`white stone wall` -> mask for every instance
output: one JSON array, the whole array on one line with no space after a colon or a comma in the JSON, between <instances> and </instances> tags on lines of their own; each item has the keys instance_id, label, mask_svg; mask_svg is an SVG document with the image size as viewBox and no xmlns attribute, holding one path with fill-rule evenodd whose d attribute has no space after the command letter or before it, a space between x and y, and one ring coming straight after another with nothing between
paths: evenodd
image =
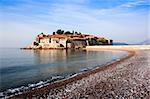
<instances>
[{"instance_id":1,"label":"white stone wall","mask_svg":"<svg viewBox=\"0 0 150 99\"><path fill-rule=\"evenodd\" d=\"M59 42L61 44L66 48L66 43L67 39L60 39Z\"/></svg>"},{"instance_id":2,"label":"white stone wall","mask_svg":"<svg viewBox=\"0 0 150 99\"><path fill-rule=\"evenodd\" d=\"M51 39L47 38L43 38L45 39L40 39L40 43L49 43L49 40Z\"/></svg>"},{"instance_id":3,"label":"white stone wall","mask_svg":"<svg viewBox=\"0 0 150 99\"><path fill-rule=\"evenodd\" d=\"M50 43L50 38L44 38L46 39L41 39L39 45L43 47L41 48L58 48L62 47L61 44L62 44L65 49L66 47L66 43L67 39L51 38L51 42Z\"/></svg>"},{"instance_id":4,"label":"white stone wall","mask_svg":"<svg viewBox=\"0 0 150 99\"><path fill-rule=\"evenodd\" d=\"M42 48L59 48L60 46L60 44L58 43L39 43L40 46L42 46Z\"/></svg>"}]
</instances>

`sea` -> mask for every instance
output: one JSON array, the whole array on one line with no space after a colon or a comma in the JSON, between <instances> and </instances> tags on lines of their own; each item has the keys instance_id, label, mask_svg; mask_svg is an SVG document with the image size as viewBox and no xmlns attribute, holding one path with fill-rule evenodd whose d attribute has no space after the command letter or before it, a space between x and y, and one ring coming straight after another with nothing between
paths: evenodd
<instances>
[{"instance_id":1,"label":"sea","mask_svg":"<svg viewBox=\"0 0 150 99\"><path fill-rule=\"evenodd\" d=\"M1 48L0 51L0 96L2 96L5 94L10 94L19 90L20 91L28 90L28 88L31 89L37 87L41 87L49 83L51 83L58 80L64 79L73 75L93 69L100 66L104 66L104 64L107 64L117 60L118 59L127 55L127 52L123 51L95 51L75 50L22 50L18 48Z\"/></svg>"}]
</instances>

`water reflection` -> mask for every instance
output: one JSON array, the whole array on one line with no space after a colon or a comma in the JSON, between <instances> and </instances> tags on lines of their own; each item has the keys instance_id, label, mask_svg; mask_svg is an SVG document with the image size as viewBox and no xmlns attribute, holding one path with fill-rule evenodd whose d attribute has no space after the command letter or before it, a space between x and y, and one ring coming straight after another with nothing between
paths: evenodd
<instances>
[{"instance_id":1,"label":"water reflection","mask_svg":"<svg viewBox=\"0 0 150 99\"><path fill-rule=\"evenodd\" d=\"M86 56L86 51L78 50L34 50L33 52L34 58L34 62L37 64L46 64L48 65L44 65L40 66L40 70L39 68L37 72L38 73L37 75L47 76L50 75L62 75L77 71L81 65L80 64L80 63L83 64L82 61L86 59L85 54Z\"/></svg>"},{"instance_id":2,"label":"water reflection","mask_svg":"<svg viewBox=\"0 0 150 99\"><path fill-rule=\"evenodd\" d=\"M82 53L86 53L86 51L79 50L75 50L71 49L73 50L32 50L32 55L33 53L35 63L39 64L43 64L52 63L57 61L57 62L65 60L67 61L68 58L71 57L78 55Z\"/></svg>"},{"instance_id":3,"label":"water reflection","mask_svg":"<svg viewBox=\"0 0 150 99\"><path fill-rule=\"evenodd\" d=\"M34 52L34 58L36 63L40 64L51 63L57 61L66 59L66 51L64 50L58 50L60 51L56 50L34 50L33 54Z\"/></svg>"}]
</instances>

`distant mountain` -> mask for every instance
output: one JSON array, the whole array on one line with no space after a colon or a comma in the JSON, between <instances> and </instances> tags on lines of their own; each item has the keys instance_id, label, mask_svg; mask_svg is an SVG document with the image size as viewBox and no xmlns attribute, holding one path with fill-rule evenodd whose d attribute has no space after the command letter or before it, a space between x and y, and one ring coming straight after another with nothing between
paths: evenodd
<instances>
[{"instance_id":1,"label":"distant mountain","mask_svg":"<svg viewBox=\"0 0 150 99\"><path fill-rule=\"evenodd\" d=\"M149 45L150 43L150 39L148 39L144 41L137 44L144 45Z\"/></svg>"},{"instance_id":2,"label":"distant mountain","mask_svg":"<svg viewBox=\"0 0 150 99\"><path fill-rule=\"evenodd\" d=\"M113 45L129 45L129 44L122 42L113 42Z\"/></svg>"}]
</instances>

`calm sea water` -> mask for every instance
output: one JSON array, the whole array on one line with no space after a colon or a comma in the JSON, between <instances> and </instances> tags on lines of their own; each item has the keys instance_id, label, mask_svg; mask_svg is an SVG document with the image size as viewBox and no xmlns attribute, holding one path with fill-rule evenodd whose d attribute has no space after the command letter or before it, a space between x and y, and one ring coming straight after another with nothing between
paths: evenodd
<instances>
[{"instance_id":1,"label":"calm sea water","mask_svg":"<svg viewBox=\"0 0 150 99\"><path fill-rule=\"evenodd\" d=\"M44 81L53 77L58 76L66 76L75 73L77 73L85 69L93 68L96 66L105 64L123 56L127 55L127 53L125 52L116 52L102 51L98 52L94 51L90 51L72 50L30 50L10 49L6 49L2 48L4 49L0 49L0 92L10 89L22 86L26 86L29 84L36 83L40 81Z\"/></svg>"}]
</instances>

